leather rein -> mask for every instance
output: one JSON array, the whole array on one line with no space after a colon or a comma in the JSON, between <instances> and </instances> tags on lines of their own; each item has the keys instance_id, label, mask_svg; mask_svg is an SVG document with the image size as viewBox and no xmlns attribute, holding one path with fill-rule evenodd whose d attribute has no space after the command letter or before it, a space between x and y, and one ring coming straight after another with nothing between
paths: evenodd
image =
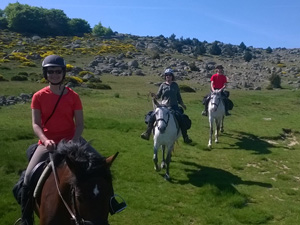
<instances>
[{"instance_id":1,"label":"leather rein","mask_svg":"<svg viewBox=\"0 0 300 225\"><path fill-rule=\"evenodd\" d=\"M71 208L65 200L62 195L58 185L58 177L56 171L55 165L54 164L53 157L52 153L49 153L50 161L54 177L56 188L61 199L63 203L70 215L72 220L74 221L75 225L96 225L90 221L87 221L83 219L80 215L76 201L75 193L76 187L73 186L71 191L72 195L72 201L74 206L74 210L75 212L74 214ZM101 224L105 225L109 225L108 220L104 220L97 224L101 225Z\"/></svg>"}]
</instances>

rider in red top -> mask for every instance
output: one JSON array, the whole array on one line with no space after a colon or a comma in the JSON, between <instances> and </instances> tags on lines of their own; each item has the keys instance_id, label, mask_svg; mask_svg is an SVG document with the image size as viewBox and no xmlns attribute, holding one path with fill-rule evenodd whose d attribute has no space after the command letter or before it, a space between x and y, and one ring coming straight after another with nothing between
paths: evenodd
<instances>
[{"instance_id":1,"label":"rider in red top","mask_svg":"<svg viewBox=\"0 0 300 225\"><path fill-rule=\"evenodd\" d=\"M43 133L48 139L53 140L55 144L58 144L62 139L71 140L73 139L76 129L74 121L74 117L77 110L82 110L82 104L80 99L77 93L70 88L65 86L67 93L60 100L59 105L64 107L59 107L52 116L45 126L46 119L47 120L51 114L59 96L53 92L49 85L34 94L32 100L32 109L38 110L43 113L41 113L41 122L43 129ZM39 145L43 144L42 140L39 140Z\"/></svg>"},{"instance_id":2,"label":"rider in red top","mask_svg":"<svg viewBox=\"0 0 300 225\"><path fill-rule=\"evenodd\" d=\"M228 111L228 108L227 97L224 93L224 90L228 81L226 76L223 74L224 70L222 69L224 69L222 65L218 65L216 68L216 74L212 75L211 80L210 78L211 84L211 91L219 90L222 92L223 100L224 98L225 112L226 116L231 115ZM207 116L208 109L208 105L210 98L209 99L210 94L206 99L207 99L205 102L205 109L202 113L202 115Z\"/></svg>"},{"instance_id":3,"label":"rider in red top","mask_svg":"<svg viewBox=\"0 0 300 225\"><path fill-rule=\"evenodd\" d=\"M69 141L87 143L89 151L99 154L93 147L81 137L84 128L82 103L78 94L70 88L65 86L63 83L66 73L66 65L64 59L57 55L50 55L45 58L42 63L44 78L49 82L48 86L40 90L33 95L31 106L32 110L32 125L34 132L39 137L39 143L26 169L21 196L21 204L22 212L21 225L34 225L33 213L32 188L30 185L30 175L37 164L47 159L49 155L49 153L55 151L56 146L62 139ZM110 213L113 214L123 210L126 206L125 202L118 203L116 199L112 195L110 205Z\"/></svg>"}]
</instances>

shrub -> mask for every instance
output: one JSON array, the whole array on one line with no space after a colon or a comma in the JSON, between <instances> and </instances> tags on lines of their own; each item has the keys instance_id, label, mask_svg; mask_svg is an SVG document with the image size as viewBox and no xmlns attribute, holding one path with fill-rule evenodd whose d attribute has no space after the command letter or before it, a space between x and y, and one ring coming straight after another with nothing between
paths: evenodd
<instances>
[{"instance_id":1,"label":"shrub","mask_svg":"<svg viewBox=\"0 0 300 225\"><path fill-rule=\"evenodd\" d=\"M11 70L11 68L6 66L0 66L0 69L5 70Z\"/></svg>"},{"instance_id":2,"label":"shrub","mask_svg":"<svg viewBox=\"0 0 300 225\"><path fill-rule=\"evenodd\" d=\"M9 81L3 77L4 76L0 74L0 82L3 81Z\"/></svg>"},{"instance_id":3,"label":"shrub","mask_svg":"<svg viewBox=\"0 0 300 225\"><path fill-rule=\"evenodd\" d=\"M27 81L28 80L27 76L21 75L15 75L17 76L13 76L11 79L11 81Z\"/></svg>"},{"instance_id":4,"label":"shrub","mask_svg":"<svg viewBox=\"0 0 300 225\"><path fill-rule=\"evenodd\" d=\"M71 71L74 67L74 66L70 64L66 64L66 71L69 71L67 72Z\"/></svg>"},{"instance_id":5,"label":"shrub","mask_svg":"<svg viewBox=\"0 0 300 225\"><path fill-rule=\"evenodd\" d=\"M179 85L180 90L183 92L196 92L194 89L186 85Z\"/></svg>"},{"instance_id":6,"label":"shrub","mask_svg":"<svg viewBox=\"0 0 300 225\"><path fill-rule=\"evenodd\" d=\"M22 66L35 67L36 67L36 64L33 62L24 62L23 61Z\"/></svg>"},{"instance_id":7,"label":"shrub","mask_svg":"<svg viewBox=\"0 0 300 225\"><path fill-rule=\"evenodd\" d=\"M244 59L246 62L250 62L252 60L253 56L250 52L251 51L246 51L244 55Z\"/></svg>"},{"instance_id":8,"label":"shrub","mask_svg":"<svg viewBox=\"0 0 300 225\"><path fill-rule=\"evenodd\" d=\"M0 63L4 63L9 62L11 61L8 59L0 59Z\"/></svg>"},{"instance_id":9,"label":"shrub","mask_svg":"<svg viewBox=\"0 0 300 225\"><path fill-rule=\"evenodd\" d=\"M269 87L268 89L277 88L281 88L281 79L280 75L276 73L272 73L271 77L269 79L270 82Z\"/></svg>"},{"instance_id":10,"label":"shrub","mask_svg":"<svg viewBox=\"0 0 300 225\"><path fill-rule=\"evenodd\" d=\"M277 66L281 68L285 67L287 66L283 63L278 63Z\"/></svg>"},{"instance_id":11,"label":"shrub","mask_svg":"<svg viewBox=\"0 0 300 225\"><path fill-rule=\"evenodd\" d=\"M18 75L21 75L28 76L28 73L26 72L19 72Z\"/></svg>"},{"instance_id":12,"label":"shrub","mask_svg":"<svg viewBox=\"0 0 300 225\"><path fill-rule=\"evenodd\" d=\"M83 80L81 78L74 76L69 76L71 77L67 77L64 79L68 82L70 82L74 84L79 84L83 83Z\"/></svg>"},{"instance_id":13,"label":"shrub","mask_svg":"<svg viewBox=\"0 0 300 225\"><path fill-rule=\"evenodd\" d=\"M192 72L193 71L200 71L200 70L195 64L195 62L193 62L189 64L189 66Z\"/></svg>"},{"instance_id":14,"label":"shrub","mask_svg":"<svg viewBox=\"0 0 300 225\"><path fill-rule=\"evenodd\" d=\"M92 72L88 71L80 71L79 74L80 77L82 77L87 74L91 74L94 75Z\"/></svg>"},{"instance_id":15,"label":"shrub","mask_svg":"<svg viewBox=\"0 0 300 225\"><path fill-rule=\"evenodd\" d=\"M88 83L87 86L88 88L95 89L100 89L109 90L112 88L108 85L99 83Z\"/></svg>"}]
</instances>

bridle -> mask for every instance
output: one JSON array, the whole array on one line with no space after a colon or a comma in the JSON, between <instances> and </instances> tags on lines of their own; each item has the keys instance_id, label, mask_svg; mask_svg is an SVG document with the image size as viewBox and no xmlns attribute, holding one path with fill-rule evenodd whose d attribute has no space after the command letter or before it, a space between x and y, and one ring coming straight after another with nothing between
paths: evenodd
<instances>
[{"instance_id":1,"label":"bridle","mask_svg":"<svg viewBox=\"0 0 300 225\"><path fill-rule=\"evenodd\" d=\"M210 100L211 104L216 106L216 110L220 104L221 100L221 97L216 95L219 95L216 93L212 94L215 96L212 98L216 99L215 98L218 100L213 102L211 98L211 102Z\"/></svg>"},{"instance_id":2,"label":"bridle","mask_svg":"<svg viewBox=\"0 0 300 225\"><path fill-rule=\"evenodd\" d=\"M71 187L72 198L72 202L74 207L74 211L76 212L73 212L71 208L65 200L62 195L58 185L58 179L54 163L52 153L49 153L50 161L54 177L56 188L61 199L66 208L69 213L71 217L71 220L74 221L75 225L109 225L109 223L107 219L105 220L97 221L97 224L94 224L93 222L85 220L81 217L79 212L78 207L76 203L76 198L75 194L76 190L76 187L74 186Z\"/></svg>"},{"instance_id":3,"label":"bridle","mask_svg":"<svg viewBox=\"0 0 300 225\"><path fill-rule=\"evenodd\" d=\"M170 112L168 109L167 116L168 116L166 121L164 118L160 118L155 121L159 122L157 121L163 121L165 124L167 128L169 122L170 116ZM166 107L164 106L159 106L161 107L157 107L159 108Z\"/></svg>"}]
</instances>

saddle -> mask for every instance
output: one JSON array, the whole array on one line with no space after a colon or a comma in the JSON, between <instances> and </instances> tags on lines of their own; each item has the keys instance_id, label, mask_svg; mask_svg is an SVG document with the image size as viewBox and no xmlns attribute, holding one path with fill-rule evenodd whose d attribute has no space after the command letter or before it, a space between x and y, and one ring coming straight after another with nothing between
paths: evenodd
<instances>
[{"instance_id":1,"label":"saddle","mask_svg":"<svg viewBox=\"0 0 300 225\"><path fill-rule=\"evenodd\" d=\"M29 184L30 190L34 190L35 187L35 189L39 186L36 184L41 183L38 181L42 178L41 174L43 173L46 163L46 161L45 161L38 163L31 172L30 175ZM21 197L23 186L25 175L25 171L27 170L23 170L18 181L14 186L12 191L14 196L18 203L19 204L21 205ZM48 175L49 176L50 172Z\"/></svg>"},{"instance_id":2,"label":"saddle","mask_svg":"<svg viewBox=\"0 0 300 225\"><path fill-rule=\"evenodd\" d=\"M35 166L29 175L29 184L30 190L34 190L34 196L35 198L39 196L41 188L48 177L51 171L51 169L49 165L51 165L48 161L48 160L39 163ZM18 203L19 204L21 205L21 197L23 186L25 175L25 171L27 170L23 170L18 181L14 186L12 190L14 196ZM38 145L39 144L33 144L29 146L30 147L26 150L26 154L29 162L34 153Z\"/></svg>"}]
</instances>

